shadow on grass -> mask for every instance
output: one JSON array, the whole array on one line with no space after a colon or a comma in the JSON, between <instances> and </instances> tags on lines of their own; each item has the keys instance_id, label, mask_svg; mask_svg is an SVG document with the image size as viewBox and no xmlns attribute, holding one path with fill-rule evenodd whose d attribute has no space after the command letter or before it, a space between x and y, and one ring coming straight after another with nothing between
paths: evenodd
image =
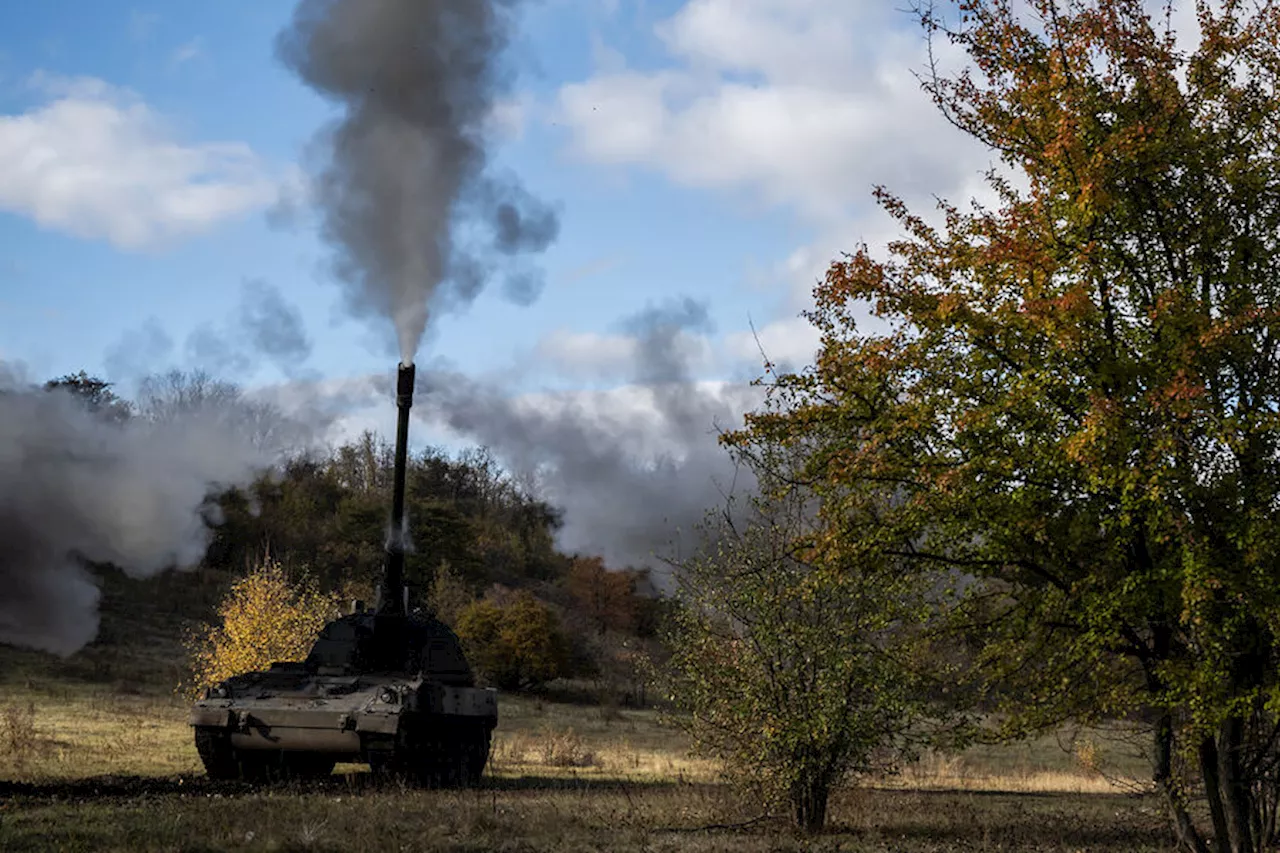
<instances>
[{"instance_id":1,"label":"shadow on grass","mask_svg":"<svg viewBox=\"0 0 1280 853\"><path fill-rule=\"evenodd\" d=\"M265 791L305 794L345 794L428 791L433 789L415 787L394 777L379 776L365 771L318 778L266 783L213 780L204 775L152 776L107 775L80 779L21 782L0 781L0 801L79 801L165 797L249 796ZM620 791L673 790L678 788L713 787L709 784L659 780L633 780L621 778L530 776L516 777L486 777L475 787L436 789L455 792L584 791Z\"/></svg>"},{"instance_id":2,"label":"shadow on grass","mask_svg":"<svg viewBox=\"0 0 1280 853\"><path fill-rule=\"evenodd\" d=\"M849 796L869 795L867 803L875 804L862 819L850 824L840 812L828 827L828 834L873 835L888 831L907 850L934 844L940 849L1040 849L1048 840L1065 850L1163 850L1174 841L1171 828L1158 797L1148 794L1088 792L998 791L868 788Z\"/></svg>"},{"instance_id":3,"label":"shadow on grass","mask_svg":"<svg viewBox=\"0 0 1280 853\"><path fill-rule=\"evenodd\" d=\"M670 779L636 779L601 777L530 776L524 775L517 777L495 777L485 778L476 790L521 791L562 791L566 790L625 791L713 789L717 786L712 783L692 782Z\"/></svg>"}]
</instances>

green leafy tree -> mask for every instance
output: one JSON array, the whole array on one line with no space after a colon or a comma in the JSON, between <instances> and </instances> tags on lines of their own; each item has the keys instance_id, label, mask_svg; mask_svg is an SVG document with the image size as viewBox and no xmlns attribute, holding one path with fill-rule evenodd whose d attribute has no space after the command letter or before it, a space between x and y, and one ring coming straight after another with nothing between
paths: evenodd
<instances>
[{"instance_id":1,"label":"green leafy tree","mask_svg":"<svg viewBox=\"0 0 1280 853\"><path fill-rule=\"evenodd\" d=\"M911 752L924 729L914 727L924 712L918 672L911 660L926 609L917 577L896 573L888 563L833 563L817 536L811 495L776 479L762 478L763 496L754 500L747 512L712 513L704 529L706 548L675 567L678 590L667 634L673 697L690 713L684 720L698 751L722 760L730 777L766 803L788 802L797 828L815 832L823 827L832 789L860 774L891 769Z\"/></svg>"},{"instance_id":2,"label":"green leafy tree","mask_svg":"<svg viewBox=\"0 0 1280 853\"><path fill-rule=\"evenodd\" d=\"M926 31L961 48L970 64L953 75L931 68L924 86L954 125L997 151L1005 167L988 175L997 203L964 210L944 202L932 222L882 188L877 196L905 233L880 257L865 247L830 267L811 316L824 336L815 368L778 383L792 408L752 419L755 437L818 444L807 473L820 485L827 536L834 552L891 557L922 568L950 567L972 578L963 614L984 645L978 662L1016 733L1074 718L1140 714L1152 726L1153 779L1166 798L1183 849L1226 853L1270 849L1276 839L1280 717L1280 456L1280 177L1275 118L1280 112L1280 10L1275 3L1196 2L1201 38L1188 55L1137 0L962 0L950 22L931 6L920 12ZM887 483L899 499L878 507L874 527L859 523ZM857 328L869 305L884 331ZM1188 805L1198 795L1209 806L1203 822Z\"/></svg>"},{"instance_id":3,"label":"green leafy tree","mask_svg":"<svg viewBox=\"0 0 1280 853\"><path fill-rule=\"evenodd\" d=\"M82 370L75 374L70 374L45 382L45 390L61 390L71 393L95 414L111 422L120 423L128 420L132 413L132 406L112 390L112 383L88 374Z\"/></svg>"}]
</instances>

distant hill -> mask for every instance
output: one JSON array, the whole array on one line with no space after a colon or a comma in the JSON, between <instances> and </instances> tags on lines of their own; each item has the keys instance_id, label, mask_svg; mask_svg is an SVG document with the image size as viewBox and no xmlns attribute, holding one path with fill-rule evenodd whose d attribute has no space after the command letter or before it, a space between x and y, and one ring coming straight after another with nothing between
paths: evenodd
<instances>
[{"instance_id":1,"label":"distant hill","mask_svg":"<svg viewBox=\"0 0 1280 853\"><path fill-rule=\"evenodd\" d=\"M22 686L40 690L57 690L77 682L108 687L118 692L154 695L170 694L186 674L186 655L181 643L189 626L210 619L220 598L234 577L228 571L203 568L191 571L172 571L147 580L134 580L115 568L102 568L93 570L102 591L99 633L92 643L69 658L0 644L0 689L7 685Z\"/></svg>"}]
</instances>

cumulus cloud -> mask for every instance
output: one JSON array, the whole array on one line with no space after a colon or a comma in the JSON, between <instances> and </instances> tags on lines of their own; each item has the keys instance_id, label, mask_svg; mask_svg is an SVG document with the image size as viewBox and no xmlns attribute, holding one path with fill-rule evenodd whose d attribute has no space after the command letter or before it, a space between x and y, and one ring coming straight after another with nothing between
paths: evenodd
<instances>
[{"instance_id":1,"label":"cumulus cloud","mask_svg":"<svg viewBox=\"0 0 1280 853\"><path fill-rule=\"evenodd\" d=\"M33 88L45 97L37 106L22 114L0 115L0 158L7 166L0 173L0 209L29 217L43 226L91 239L104 239L123 249L144 249L207 230L219 222L268 205L277 198L278 188L255 153L246 144L234 142L187 143L178 139L164 120L136 95L95 78L69 79L38 75L32 80Z\"/></svg>"},{"instance_id":2,"label":"cumulus cloud","mask_svg":"<svg viewBox=\"0 0 1280 853\"><path fill-rule=\"evenodd\" d=\"M777 319L764 325L758 329L734 332L726 337L725 350L731 358L744 362L762 364L767 360L778 373L797 371L813 362L820 345L820 333L808 320L800 316Z\"/></svg>"},{"instance_id":3,"label":"cumulus cloud","mask_svg":"<svg viewBox=\"0 0 1280 853\"><path fill-rule=\"evenodd\" d=\"M904 193L946 193L989 162L987 151L963 138L939 116L914 75L928 64L923 36L908 16L880 0L689 0L673 16L657 24L656 34L675 63L656 72L614 67L561 89L557 106L577 154L593 163L654 168L684 186L748 191L766 204L784 206L824 226L847 217L852 207L866 204L873 184L884 183ZM939 45L945 63L950 47Z\"/></svg>"},{"instance_id":4,"label":"cumulus cloud","mask_svg":"<svg viewBox=\"0 0 1280 853\"><path fill-rule=\"evenodd\" d=\"M559 376L572 379L603 380L616 380L631 374L644 342L640 335L617 333L576 332L566 329L556 329L541 338L534 348L533 356L539 364L552 370ZM667 345L672 349L672 354L696 373L713 366L716 356L712 341L706 336L692 331L680 330L671 335Z\"/></svg>"},{"instance_id":5,"label":"cumulus cloud","mask_svg":"<svg viewBox=\"0 0 1280 853\"><path fill-rule=\"evenodd\" d=\"M945 122L915 76L929 66L928 44L913 16L882 0L687 0L652 29L670 61L662 65L632 63L612 50L589 78L561 87L556 101L557 120L568 128L570 150L585 161L605 167L648 169L683 187L717 191L795 216L810 232L789 256L748 272L742 285L773 296L773 304L748 327L730 331L716 342L714 360L723 370L762 369L765 359L784 372L810 363L820 343L817 331L799 314L813 306L812 291L831 262L864 241L879 251L899 229L872 201L872 187L882 183L927 217L937 196L959 201L982 194L982 172L995 164L993 154ZM579 338L544 342L544 354L558 362L592 363L583 350L594 349L605 366L620 343ZM958 68L965 58L944 43L935 45L935 58L945 70Z\"/></svg>"}]
</instances>

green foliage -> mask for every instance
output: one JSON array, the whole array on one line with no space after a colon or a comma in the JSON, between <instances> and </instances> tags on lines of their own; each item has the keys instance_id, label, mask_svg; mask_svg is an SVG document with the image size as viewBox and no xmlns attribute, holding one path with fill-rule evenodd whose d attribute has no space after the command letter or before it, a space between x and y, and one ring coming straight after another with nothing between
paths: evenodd
<instances>
[{"instance_id":1,"label":"green foliage","mask_svg":"<svg viewBox=\"0 0 1280 853\"><path fill-rule=\"evenodd\" d=\"M459 616L476 598L475 592L457 574L447 562L442 562L433 574L428 600L429 605L436 618L451 626L456 625Z\"/></svg>"},{"instance_id":2,"label":"green foliage","mask_svg":"<svg viewBox=\"0 0 1280 853\"><path fill-rule=\"evenodd\" d=\"M463 643L473 667L495 686L509 690L534 690L552 680L571 675L569 642L554 611L527 592L520 591L504 602L485 599L475 601L459 613L455 629Z\"/></svg>"},{"instance_id":3,"label":"green foliage","mask_svg":"<svg viewBox=\"0 0 1280 853\"><path fill-rule=\"evenodd\" d=\"M112 383L90 375L82 370L75 374L69 374L46 382L44 386L46 390L61 390L71 393L96 415L110 421L119 423L129 419L132 414L132 406L112 391Z\"/></svg>"},{"instance_id":4,"label":"green foliage","mask_svg":"<svg viewBox=\"0 0 1280 853\"><path fill-rule=\"evenodd\" d=\"M1274 4L1198 4L1201 42L1184 55L1138 0L1031 0L1029 13L1003 0L964 0L958 26L922 6L926 31L945 36L973 62L966 71L926 77L926 88L955 125L999 152L1007 171L989 175L996 206L965 211L944 202L931 222L882 189L877 196L905 233L881 259L865 247L830 268L811 316L824 335L815 369L779 383L791 410L752 419L755 437L817 445L808 471L822 491L828 538L846 558L893 557L929 571L948 566L967 577L968 601L957 613L983 646L978 663L1016 733L1072 716L1143 715L1154 730L1154 778L1168 798L1180 842L1188 850L1259 851L1274 842L1280 781L1275 730L1280 721L1280 524L1280 384L1276 380L1280 318L1280 164L1274 145L1280 25ZM1198 826L1186 804L1197 787L1209 806L1209 826ZM882 323L871 332L857 328L869 306Z\"/></svg>"},{"instance_id":5,"label":"green foliage","mask_svg":"<svg viewBox=\"0 0 1280 853\"><path fill-rule=\"evenodd\" d=\"M909 663L925 611L917 577L898 573L891 562L840 563L827 557L814 535L812 502L803 493L767 476L761 479L765 496L755 501L748 512L712 513L705 528L706 545L702 552L677 566L678 595L668 635L674 697L691 712L687 724L699 749L724 761L731 775L768 801L782 799L790 804L797 827L811 831L823 828L830 791L852 775L891 768L912 747L912 727L921 715L919 679Z\"/></svg>"},{"instance_id":6,"label":"green foliage","mask_svg":"<svg viewBox=\"0 0 1280 853\"><path fill-rule=\"evenodd\" d=\"M349 580L374 583L382 570L387 529L392 458L391 449L368 433L355 442L336 448L326 456L295 456L245 489L230 490L216 498L222 516L215 528L205 563L238 571L267 551L289 564L306 564L329 589ZM517 585L556 576L567 563L555 550L552 535L558 520L548 506L526 494L484 455L471 451L452 458L432 449L410 459L406 506L414 550L406 558L406 579L417 592L427 595L432 585L432 571L446 561L461 580L478 589L493 583Z\"/></svg>"},{"instance_id":7,"label":"green foliage","mask_svg":"<svg viewBox=\"0 0 1280 853\"><path fill-rule=\"evenodd\" d=\"M653 634L653 603L633 594L640 572L605 573L601 565L593 577L603 596L562 594L573 561L556 551L554 537L560 523L559 513L501 467L486 449L474 449L451 455L433 448L409 456L405 506L413 549L406 555L405 576L415 603L428 605L450 622L476 597L476 591L495 585L535 589L569 611L580 605L586 615L571 620L573 631L551 631L555 648L550 664L539 663L518 679L532 685L570 670L579 674L598 671L596 657L605 647L586 644L580 624L590 622L602 630ZM250 483L209 496L205 516L211 530L203 565L219 577L252 574L265 553L288 569L304 567L319 589L349 598L376 587L384 566L394 448L370 432L328 451L295 451ZM200 372L173 371L144 380L135 403L119 400L107 383L82 373L49 381L46 387L66 389L106 417L134 417L161 424L199 412L225 417L228 428L249 429L252 441L278 438L279 418L270 408L249 400L236 385Z\"/></svg>"}]
</instances>

